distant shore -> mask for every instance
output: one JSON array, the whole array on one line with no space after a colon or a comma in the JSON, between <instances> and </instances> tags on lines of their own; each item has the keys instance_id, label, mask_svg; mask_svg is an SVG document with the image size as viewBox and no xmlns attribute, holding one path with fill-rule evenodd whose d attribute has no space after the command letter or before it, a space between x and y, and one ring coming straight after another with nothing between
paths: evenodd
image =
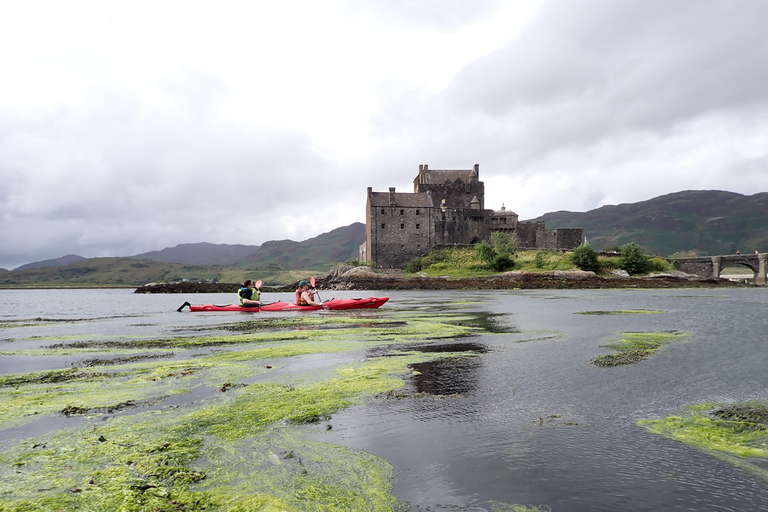
<instances>
[{"instance_id":1,"label":"distant shore","mask_svg":"<svg viewBox=\"0 0 768 512\"><path fill-rule=\"evenodd\" d=\"M558 271L536 272L513 271L488 276L456 278L446 277L430 277L392 273L376 273L365 267L351 267L347 269L337 269L317 280L317 288L329 290L432 290L481 289L599 289L636 288L640 289L679 288L747 287L752 286L724 279L704 278L679 272L628 277L620 276L603 276L583 271ZM236 283L206 283L180 282L176 283L153 283L137 288L135 293L231 293L240 285ZM264 291L289 292L295 291L295 285L265 288Z\"/></svg>"}]
</instances>

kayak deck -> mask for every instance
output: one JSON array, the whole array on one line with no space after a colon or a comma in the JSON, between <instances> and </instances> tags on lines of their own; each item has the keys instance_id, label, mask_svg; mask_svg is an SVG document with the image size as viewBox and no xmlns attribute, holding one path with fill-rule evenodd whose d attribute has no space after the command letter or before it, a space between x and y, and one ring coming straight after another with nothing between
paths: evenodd
<instances>
[{"instance_id":1,"label":"kayak deck","mask_svg":"<svg viewBox=\"0 0 768 512\"><path fill-rule=\"evenodd\" d=\"M262 305L261 307L244 307L237 304L217 305L212 304L196 305L189 304L188 302L178 309L179 312L187 305L192 312L220 311L258 312L283 311L314 311L323 309L334 310L356 309L369 308L378 308L388 301L390 297L368 297L370 298L350 299L332 299L323 303L323 306L315 306L311 305L305 306L279 301Z\"/></svg>"}]
</instances>

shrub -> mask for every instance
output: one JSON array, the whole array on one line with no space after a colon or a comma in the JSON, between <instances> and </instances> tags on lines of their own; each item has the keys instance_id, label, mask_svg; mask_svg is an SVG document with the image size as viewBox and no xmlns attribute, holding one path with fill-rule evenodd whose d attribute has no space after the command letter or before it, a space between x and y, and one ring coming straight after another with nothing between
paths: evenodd
<instances>
[{"instance_id":1,"label":"shrub","mask_svg":"<svg viewBox=\"0 0 768 512\"><path fill-rule=\"evenodd\" d=\"M509 270L514 266L514 261L509 254L505 253L497 254L489 264L490 269L497 272L501 272Z\"/></svg>"},{"instance_id":2,"label":"shrub","mask_svg":"<svg viewBox=\"0 0 768 512\"><path fill-rule=\"evenodd\" d=\"M515 253L517 242L517 237L503 232L496 231L491 233L491 242L494 249L496 250L497 254L507 254L511 256Z\"/></svg>"},{"instance_id":3,"label":"shrub","mask_svg":"<svg viewBox=\"0 0 768 512\"><path fill-rule=\"evenodd\" d=\"M492 262L496 255L496 250L486 241L484 240L477 244L476 244L474 248L479 258L482 262L487 264Z\"/></svg>"},{"instance_id":4,"label":"shrub","mask_svg":"<svg viewBox=\"0 0 768 512\"><path fill-rule=\"evenodd\" d=\"M602 256L598 256L598 264L600 269L607 271L621 269L621 265L620 258L616 257Z\"/></svg>"},{"instance_id":5,"label":"shrub","mask_svg":"<svg viewBox=\"0 0 768 512\"><path fill-rule=\"evenodd\" d=\"M675 268L671 263L666 260L662 258L656 257L652 257L649 261L649 271L654 272L667 272Z\"/></svg>"},{"instance_id":6,"label":"shrub","mask_svg":"<svg viewBox=\"0 0 768 512\"><path fill-rule=\"evenodd\" d=\"M648 273L651 267L651 262L649 257L643 253L639 245L633 242L630 242L622 247L621 262L621 268L625 270L631 275Z\"/></svg>"},{"instance_id":7,"label":"shrub","mask_svg":"<svg viewBox=\"0 0 768 512\"><path fill-rule=\"evenodd\" d=\"M422 270L424 266L424 258L418 257L414 257L407 263L404 270L408 273L414 273L418 272Z\"/></svg>"},{"instance_id":8,"label":"shrub","mask_svg":"<svg viewBox=\"0 0 768 512\"><path fill-rule=\"evenodd\" d=\"M542 250L538 250L535 255L534 260L534 264L535 268L539 269L543 269L544 268L546 264L545 257L545 252L547 251Z\"/></svg>"},{"instance_id":9,"label":"shrub","mask_svg":"<svg viewBox=\"0 0 768 512\"><path fill-rule=\"evenodd\" d=\"M600 267L597 252L587 243L576 248L571 256L571 262L579 268L579 269L587 271L597 271Z\"/></svg>"}]
</instances>

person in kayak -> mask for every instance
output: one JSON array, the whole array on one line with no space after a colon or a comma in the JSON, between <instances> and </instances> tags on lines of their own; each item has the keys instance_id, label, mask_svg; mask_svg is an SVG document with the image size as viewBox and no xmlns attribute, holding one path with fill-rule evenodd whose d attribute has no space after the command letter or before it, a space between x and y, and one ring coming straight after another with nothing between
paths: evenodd
<instances>
[{"instance_id":1,"label":"person in kayak","mask_svg":"<svg viewBox=\"0 0 768 512\"><path fill-rule=\"evenodd\" d=\"M257 307L261 305L260 298L260 291L256 288L254 288L254 283L248 278L243 284L238 293L239 301L240 306L247 307Z\"/></svg>"},{"instance_id":2,"label":"person in kayak","mask_svg":"<svg viewBox=\"0 0 768 512\"><path fill-rule=\"evenodd\" d=\"M299 288L295 291L296 296L295 303L300 306L314 305L317 306L323 306L323 303L314 301L314 291L310 291L310 283L303 280L299 282Z\"/></svg>"}]
</instances>

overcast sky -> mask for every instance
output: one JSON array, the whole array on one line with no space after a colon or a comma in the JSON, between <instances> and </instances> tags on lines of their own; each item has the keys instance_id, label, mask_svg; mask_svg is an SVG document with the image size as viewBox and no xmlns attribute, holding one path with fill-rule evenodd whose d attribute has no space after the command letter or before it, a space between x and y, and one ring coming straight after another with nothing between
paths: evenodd
<instances>
[{"instance_id":1,"label":"overcast sky","mask_svg":"<svg viewBox=\"0 0 768 512\"><path fill-rule=\"evenodd\" d=\"M439 0L312 1L271 2L102 2L2 2L0 18L0 268L72 254L88 257L123 256L194 242L258 244L275 239L303 240L354 222L364 222L365 189L410 191L420 163L435 169L467 169L477 162L486 188L486 208L499 209L503 203L525 220L556 210L586 211L607 204L631 203L682 190L717 189L749 194L768 191L768 1L570 0L532 1Z\"/></svg>"}]
</instances>

